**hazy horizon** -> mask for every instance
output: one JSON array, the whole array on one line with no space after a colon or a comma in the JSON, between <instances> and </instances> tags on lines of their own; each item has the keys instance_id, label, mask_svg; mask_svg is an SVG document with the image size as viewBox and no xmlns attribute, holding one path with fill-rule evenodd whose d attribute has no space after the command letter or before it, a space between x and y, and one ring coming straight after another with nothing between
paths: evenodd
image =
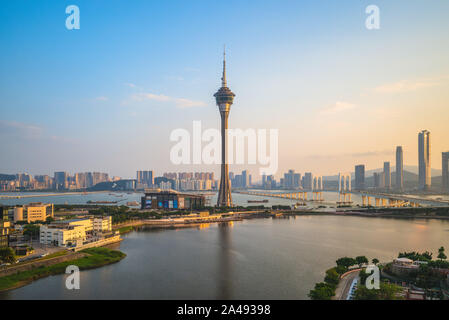
<instances>
[{"instance_id":1,"label":"hazy horizon","mask_svg":"<svg viewBox=\"0 0 449 320\"><path fill-rule=\"evenodd\" d=\"M440 41L447 38L449 2L392 1L375 1L380 8L381 30L367 30L365 9L371 1L350 1L342 3L323 1L265 1L262 7L239 1L213 2L207 1L115 2L113 7L108 1L77 1L81 17L81 30L66 30L65 25L67 2L44 1L32 2L19 0L5 3L0 14L0 30L3 41L0 84L0 140L2 147L1 173L9 174L21 172L53 175L54 171L80 172L99 171L126 178L134 178L136 170L153 170L158 174L174 171L212 171L219 175L219 165L176 166L170 163L170 131L179 128L192 129L192 121L201 120L204 128L218 128L221 120L213 96L220 85L223 43L227 48L228 85L236 95L229 119L231 128L279 128L279 166L277 178L289 169L324 175L352 172L356 164L365 164L366 170L382 167L384 160L395 164L395 149L398 144L404 148L404 165L418 165L418 133L425 128L431 132L431 168L441 169L441 152L449 151L449 107L449 41ZM246 166L258 181L258 166ZM232 166L229 171L240 172L245 166ZM226 11L226 24L221 18Z\"/></svg>"}]
</instances>

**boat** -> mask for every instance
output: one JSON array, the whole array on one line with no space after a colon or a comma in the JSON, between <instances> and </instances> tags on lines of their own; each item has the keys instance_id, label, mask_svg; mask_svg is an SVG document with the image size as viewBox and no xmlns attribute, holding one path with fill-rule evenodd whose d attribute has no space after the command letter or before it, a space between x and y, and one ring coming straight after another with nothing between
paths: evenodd
<instances>
[{"instance_id":1,"label":"boat","mask_svg":"<svg viewBox=\"0 0 449 320\"><path fill-rule=\"evenodd\" d=\"M94 201L90 200L86 202L88 203L86 204L115 204L118 202L116 201Z\"/></svg>"},{"instance_id":2,"label":"boat","mask_svg":"<svg viewBox=\"0 0 449 320\"><path fill-rule=\"evenodd\" d=\"M270 201L266 199L263 200L247 200L248 203L267 203Z\"/></svg>"}]
</instances>

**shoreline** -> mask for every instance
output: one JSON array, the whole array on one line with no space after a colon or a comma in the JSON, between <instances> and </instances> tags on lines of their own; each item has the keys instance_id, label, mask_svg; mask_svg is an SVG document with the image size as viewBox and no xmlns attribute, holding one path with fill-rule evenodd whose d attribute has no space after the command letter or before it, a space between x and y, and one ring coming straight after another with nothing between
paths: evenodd
<instances>
[{"instance_id":1,"label":"shoreline","mask_svg":"<svg viewBox=\"0 0 449 320\"><path fill-rule=\"evenodd\" d=\"M126 257L126 254L118 250L114 250L106 247L98 247L82 250L83 256L57 263L44 266L37 267L30 270L22 271L13 274L0 277L0 293L5 292L19 288L29 284L36 280L42 279L52 275L64 274L67 266L72 265L76 265L81 270L86 270L93 269L119 262Z\"/></svg>"},{"instance_id":2,"label":"shoreline","mask_svg":"<svg viewBox=\"0 0 449 320\"><path fill-rule=\"evenodd\" d=\"M449 220L449 217L441 216L421 216L407 215L407 216L395 214L384 214L346 213L318 212L291 212L289 213L285 213L280 217L274 217L268 214L264 215L251 216L243 218L223 221L209 221L193 223L183 223L179 222L175 223L150 223L146 221L142 221L136 222L131 225L113 226L113 229L118 230L121 236L122 235L136 231L135 228L145 227L151 229L165 229L192 228L199 227L205 224L216 224L223 223L256 219L265 219L267 218L280 219L297 216L325 216L348 217L377 218L396 219L411 220L415 219L426 220Z\"/></svg>"}]
</instances>

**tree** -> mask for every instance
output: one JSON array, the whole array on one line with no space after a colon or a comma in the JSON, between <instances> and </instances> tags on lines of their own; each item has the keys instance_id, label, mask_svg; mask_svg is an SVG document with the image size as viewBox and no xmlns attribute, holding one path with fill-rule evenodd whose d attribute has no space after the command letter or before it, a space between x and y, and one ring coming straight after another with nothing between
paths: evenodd
<instances>
[{"instance_id":1,"label":"tree","mask_svg":"<svg viewBox=\"0 0 449 320\"><path fill-rule=\"evenodd\" d=\"M47 217L46 220L47 225L48 224L56 220L52 217Z\"/></svg>"},{"instance_id":2,"label":"tree","mask_svg":"<svg viewBox=\"0 0 449 320\"><path fill-rule=\"evenodd\" d=\"M407 252L399 253L398 258L402 258L404 257L410 259L414 261L426 261L428 262L432 260L432 253L426 251L422 253L416 252L412 251L414 252Z\"/></svg>"},{"instance_id":3,"label":"tree","mask_svg":"<svg viewBox=\"0 0 449 320\"><path fill-rule=\"evenodd\" d=\"M357 263L355 259L347 257L345 257L338 259L336 262L337 266L342 266L346 268L346 269L350 267L351 266L355 265Z\"/></svg>"},{"instance_id":4,"label":"tree","mask_svg":"<svg viewBox=\"0 0 449 320\"><path fill-rule=\"evenodd\" d=\"M358 256L355 259L357 264L360 266L358 267L362 267L363 264L367 264L369 262L366 256Z\"/></svg>"},{"instance_id":5,"label":"tree","mask_svg":"<svg viewBox=\"0 0 449 320\"><path fill-rule=\"evenodd\" d=\"M443 246L439 248L438 253L439 251L438 258L438 259L442 260L446 260L447 258L447 257L444 252L445 250Z\"/></svg>"},{"instance_id":6,"label":"tree","mask_svg":"<svg viewBox=\"0 0 449 320\"><path fill-rule=\"evenodd\" d=\"M339 282L340 276L336 270L335 268L332 268L326 271L326 275L324 281L329 284L335 287L337 286Z\"/></svg>"},{"instance_id":7,"label":"tree","mask_svg":"<svg viewBox=\"0 0 449 320\"><path fill-rule=\"evenodd\" d=\"M395 300L402 299L396 295L400 292L401 288L394 284L384 282L380 282L380 289L367 289L365 285L360 285L356 291L355 296L355 300Z\"/></svg>"},{"instance_id":8,"label":"tree","mask_svg":"<svg viewBox=\"0 0 449 320\"><path fill-rule=\"evenodd\" d=\"M335 290L333 287L326 283L321 282L316 284L314 289L310 291L308 296L313 300L330 300L335 294Z\"/></svg>"},{"instance_id":9,"label":"tree","mask_svg":"<svg viewBox=\"0 0 449 320\"><path fill-rule=\"evenodd\" d=\"M339 265L341 266L336 266L335 269L336 272L341 275L345 273L347 270L347 268L343 266Z\"/></svg>"},{"instance_id":10,"label":"tree","mask_svg":"<svg viewBox=\"0 0 449 320\"><path fill-rule=\"evenodd\" d=\"M380 262L379 261L377 258L373 258L372 261L373 264L376 265Z\"/></svg>"},{"instance_id":11,"label":"tree","mask_svg":"<svg viewBox=\"0 0 449 320\"><path fill-rule=\"evenodd\" d=\"M29 235L27 236L32 237L38 235L39 235L40 230L40 226L38 225L29 224L24 227L23 232L24 235Z\"/></svg>"},{"instance_id":12,"label":"tree","mask_svg":"<svg viewBox=\"0 0 449 320\"><path fill-rule=\"evenodd\" d=\"M4 247L6 248L0 248L0 261L3 263L15 263L16 259L15 254L13 249L9 247Z\"/></svg>"}]
</instances>

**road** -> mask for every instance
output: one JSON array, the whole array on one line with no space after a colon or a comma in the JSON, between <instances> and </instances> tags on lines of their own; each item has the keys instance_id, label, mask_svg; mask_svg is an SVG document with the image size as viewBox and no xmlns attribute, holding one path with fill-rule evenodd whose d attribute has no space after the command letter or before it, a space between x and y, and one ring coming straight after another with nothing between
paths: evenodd
<instances>
[{"instance_id":1,"label":"road","mask_svg":"<svg viewBox=\"0 0 449 320\"><path fill-rule=\"evenodd\" d=\"M342 279L340 281L336 289L336 293L334 297L334 300L346 300L348 294L353 280L357 277L359 276L360 270L359 268L358 270L348 274Z\"/></svg>"}]
</instances>

